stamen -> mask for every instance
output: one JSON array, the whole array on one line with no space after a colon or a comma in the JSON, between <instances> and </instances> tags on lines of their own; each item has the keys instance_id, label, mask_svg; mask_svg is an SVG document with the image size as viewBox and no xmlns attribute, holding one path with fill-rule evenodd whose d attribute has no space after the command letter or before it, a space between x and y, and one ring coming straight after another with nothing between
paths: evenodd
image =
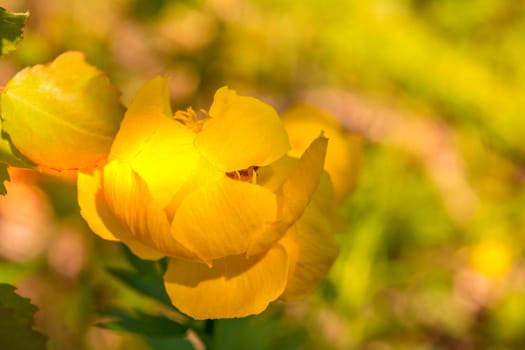
<instances>
[{"instance_id":1,"label":"stamen","mask_svg":"<svg viewBox=\"0 0 525 350\"><path fill-rule=\"evenodd\" d=\"M234 180L243 181L245 182L256 183L257 173L258 166L251 166L247 168L230 172L226 172L226 176Z\"/></svg>"},{"instance_id":2,"label":"stamen","mask_svg":"<svg viewBox=\"0 0 525 350\"><path fill-rule=\"evenodd\" d=\"M197 133L200 132L205 121L211 117L208 114L204 109L199 111L202 117L197 114L190 106L186 111L176 111L173 117L176 120L180 122Z\"/></svg>"}]
</instances>

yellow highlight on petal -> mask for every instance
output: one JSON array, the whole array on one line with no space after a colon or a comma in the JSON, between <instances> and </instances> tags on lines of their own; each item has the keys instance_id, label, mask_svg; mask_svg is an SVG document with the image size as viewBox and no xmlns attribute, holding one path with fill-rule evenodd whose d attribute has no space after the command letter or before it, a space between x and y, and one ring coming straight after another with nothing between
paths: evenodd
<instances>
[{"instance_id":1,"label":"yellow highlight on petal","mask_svg":"<svg viewBox=\"0 0 525 350\"><path fill-rule=\"evenodd\" d=\"M115 138L109 158L110 160L117 159L124 160L147 184L149 190L161 207L169 204L172 198L196 170L200 157L194 146L195 133L172 117L167 87L168 79L157 77L142 87L134 99L125 115L120 129Z\"/></svg>"}]
</instances>

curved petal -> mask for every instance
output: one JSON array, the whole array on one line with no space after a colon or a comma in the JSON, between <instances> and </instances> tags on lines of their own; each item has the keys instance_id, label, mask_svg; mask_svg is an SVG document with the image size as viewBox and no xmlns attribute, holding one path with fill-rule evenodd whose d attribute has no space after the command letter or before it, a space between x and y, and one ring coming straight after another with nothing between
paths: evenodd
<instances>
[{"instance_id":1,"label":"curved petal","mask_svg":"<svg viewBox=\"0 0 525 350\"><path fill-rule=\"evenodd\" d=\"M312 106L304 105L298 105L285 112L282 116L282 120L290 138L291 148L289 155L294 156L298 156L308 147L309 141L323 130L330 141L328 147L325 165L325 169L330 175L335 189L336 199L339 203L354 189L357 177L363 145L363 139L355 134L348 132L333 116L326 112Z\"/></svg>"},{"instance_id":2,"label":"curved petal","mask_svg":"<svg viewBox=\"0 0 525 350\"><path fill-rule=\"evenodd\" d=\"M78 186L78 202L81 210L81 214L88 224L92 231L104 239L114 241L120 241L128 246L135 255L147 260L157 260L165 255L154 249L143 244L135 239L129 231L113 214L105 201L101 188L101 171L97 168L91 175L79 172L77 180Z\"/></svg>"},{"instance_id":3,"label":"curved petal","mask_svg":"<svg viewBox=\"0 0 525 350\"><path fill-rule=\"evenodd\" d=\"M193 145L195 133L185 126L171 117L167 84L168 80L158 76L142 87L131 103L111 149L110 160L117 159L124 160L133 168L148 185L152 195L160 206L165 206L188 178L197 165L200 157Z\"/></svg>"},{"instance_id":4,"label":"curved petal","mask_svg":"<svg viewBox=\"0 0 525 350\"><path fill-rule=\"evenodd\" d=\"M284 290L288 273L288 262L286 251L278 245L269 250L266 254L248 259L243 256L232 256L217 260L211 268L206 265L173 259L170 262L164 278L166 290L174 305L181 311L195 319L208 319L242 317L263 312L270 302L278 298Z\"/></svg>"},{"instance_id":5,"label":"curved petal","mask_svg":"<svg viewBox=\"0 0 525 350\"><path fill-rule=\"evenodd\" d=\"M174 216L181 204L190 194L212 182L217 182L226 175L219 171L204 158L201 156L197 165L187 181L181 186L175 195L171 199L167 206L163 207L166 213L170 222L173 221ZM173 233L173 226L172 231Z\"/></svg>"},{"instance_id":6,"label":"curved petal","mask_svg":"<svg viewBox=\"0 0 525 350\"><path fill-rule=\"evenodd\" d=\"M288 231L280 242L285 248L289 256L290 265L288 282L282 298L288 300L302 297L312 292L326 276L339 251L334 236L335 225L332 219L333 211L331 205L334 201L333 191L330 180L326 174L321 179L320 185L311 202L300 219Z\"/></svg>"},{"instance_id":7,"label":"curved petal","mask_svg":"<svg viewBox=\"0 0 525 350\"><path fill-rule=\"evenodd\" d=\"M109 207L118 219L127 226L135 239L169 256L185 259L196 260L195 255L174 239L171 235L169 222L164 211L152 197L144 180L125 163L119 160L115 160L106 165L102 177L102 190Z\"/></svg>"},{"instance_id":8,"label":"curved petal","mask_svg":"<svg viewBox=\"0 0 525 350\"><path fill-rule=\"evenodd\" d=\"M328 140L325 136L321 136L314 140L300 158L296 166L292 171L284 183L282 189L283 211L283 216L286 221L293 222L301 215L309 203L313 194L318 186L320 177L323 171L324 164L327 148Z\"/></svg>"},{"instance_id":9,"label":"curved petal","mask_svg":"<svg viewBox=\"0 0 525 350\"><path fill-rule=\"evenodd\" d=\"M269 189L270 190L275 193L281 193L282 187L285 181L286 181L290 174L297 164L298 158L291 157L287 155L269 165L264 167L260 167L257 171L257 184Z\"/></svg>"},{"instance_id":10,"label":"curved petal","mask_svg":"<svg viewBox=\"0 0 525 350\"><path fill-rule=\"evenodd\" d=\"M216 92L213 103L209 112L211 119L205 122L201 131L195 139L195 145L199 152L222 171L227 172L244 169L253 166L262 166L267 165L283 156L290 148L288 138L277 113L272 107L252 97L238 96L235 91L223 87Z\"/></svg>"},{"instance_id":11,"label":"curved petal","mask_svg":"<svg viewBox=\"0 0 525 350\"><path fill-rule=\"evenodd\" d=\"M173 236L185 246L192 250L202 259L209 261L226 256L245 253L252 236L268 229L269 224L277 219L277 204L276 195L264 187L245 182L233 180L225 176L222 176L203 185L185 197L175 213L172 223Z\"/></svg>"},{"instance_id":12,"label":"curved petal","mask_svg":"<svg viewBox=\"0 0 525 350\"><path fill-rule=\"evenodd\" d=\"M312 196L317 189L322 172L325 158L328 140L323 135L314 140L293 167L291 166L290 159L281 159L273 169L274 176L284 180L279 190L278 201L278 209L279 207L278 219L268 231L253 235L247 252L247 256L256 255L267 249L273 244L299 219L310 202ZM279 181L275 182L268 180L262 184L266 184L272 187L276 187ZM261 173L264 181L264 170Z\"/></svg>"}]
</instances>

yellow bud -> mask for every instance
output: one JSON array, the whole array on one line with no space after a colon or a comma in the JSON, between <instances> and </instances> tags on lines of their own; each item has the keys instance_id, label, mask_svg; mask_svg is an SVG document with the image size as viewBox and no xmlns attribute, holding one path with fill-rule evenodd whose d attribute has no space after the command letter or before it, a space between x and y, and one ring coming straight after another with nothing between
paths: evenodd
<instances>
[{"instance_id":1,"label":"yellow bud","mask_svg":"<svg viewBox=\"0 0 525 350\"><path fill-rule=\"evenodd\" d=\"M8 83L2 92L0 101L4 132L8 134L12 143L23 155L43 169L67 170L74 169L88 170L94 167L102 160L106 158L124 113L124 108L120 102L118 91L113 87L105 74L87 63L80 52L65 52L48 65L38 65L24 69L15 75Z\"/></svg>"}]
</instances>

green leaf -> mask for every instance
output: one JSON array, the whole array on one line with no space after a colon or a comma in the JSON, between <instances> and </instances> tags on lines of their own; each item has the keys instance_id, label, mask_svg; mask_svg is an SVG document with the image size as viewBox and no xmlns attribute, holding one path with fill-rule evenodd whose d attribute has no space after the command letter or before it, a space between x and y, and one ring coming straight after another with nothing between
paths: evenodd
<instances>
[{"instance_id":1,"label":"green leaf","mask_svg":"<svg viewBox=\"0 0 525 350\"><path fill-rule=\"evenodd\" d=\"M154 275L162 279L165 272L167 268L167 259L161 259L157 261L144 260L132 253L130 249L126 246L122 244L121 246L125 257L127 261L138 273L143 274Z\"/></svg>"},{"instance_id":2,"label":"green leaf","mask_svg":"<svg viewBox=\"0 0 525 350\"><path fill-rule=\"evenodd\" d=\"M6 307L6 306L14 308L18 315L32 323L31 319L33 314L37 310L36 306L32 305L28 299L21 297L15 293L15 287L11 285L3 283L0 283L0 306Z\"/></svg>"},{"instance_id":3,"label":"green leaf","mask_svg":"<svg viewBox=\"0 0 525 350\"><path fill-rule=\"evenodd\" d=\"M289 350L293 350L303 348L307 339L306 330L299 325L290 323L283 316L281 312L268 311L260 315L234 319L225 319L215 320L213 333L212 348L216 350L239 349L268 350L276 349Z\"/></svg>"},{"instance_id":4,"label":"green leaf","mask_svg":"<svg viewBox=\"0 0 525 350\"><path fill-rule=\"evenodd\" d=\"M7 192L6 185L5 187L5 182L10 180L9 175L7 169L7 165L3 164L0 164L0 195L5 195Z\"/></svg>"},{"instance_id":5,"label":"green leaf","mask_svg":"<svg viewBox=\"0 0 525 350\"><path fill-rule=\"evenodd\" d=\"M158 261L151 261L143 260L137 257L124 246L123 246L125 257L133 269L128 269L109 267L107 268L108 272L125 284L141 294L152 298L172 308L174 308L165 290L163 276L166 269L166 263L165 259Z\"/></svg>"},{"instance_id":6,"label":"green leaf","mask_svg":"<svg viewBox=\"0 0 525 350\"><path fill-rule=\"evenodd\" d=\"M26 13L11 13L0 7L0 55L3 55L12 51L15 50L17 44L22 40L23 30L26 20L30 14Z\"/></svg>"},{"instance_id":7,"label":"green leaf","mask_svg":"<svg viewBox=\"0 0 525 350\"><path fill-rule=\"evenodd\" d=\"M130 312L120 309L113 308L99 312L102 317L109 317L112 321L100 322L96 326L115 331L128 332L144 336L151 347L155 350L169 350L173 349L188 350L193 350L194 348L190 341L185 337L189 328L171 319L161 315L153 315L137 310Z\"/></svg>"},{"instance_id":8,"label":"green leaf","mask_svg":"<svg viewBox=\"0 0 525 350\"><path fill-rule=\"evenodd\" d=\"M108 309L100 312L100 316L109 317L113 320L106 322L101 322L96 325L100 327L117 331L123 331L143 335L150 338L175 337L185 337L188 328L167 317L160 315L151 315L139 310L136 310L132 313L119 309Z\"/></svg>"},{"instance_id":9,"label":"green leaf","mask_svg":"<svg viewBox=\"0 0 525 350\"><path fill-rule=\"evenodd\" d=\"M9 136L4 131L0 135L0 162L7 165L16 167L34 169L36 165L26 158L14 147L10 141Z\"/></svg>"},{"instance_id":10,"label":"green leaf","mask_svg":"<svg viewBox=\"0 0 525 350\"><path fill-rule=\"evenodd\" d=\"M162 279L155 276L139 274L135 272L117 268L108 268L108 271L122 282L141 294L157 300L171 307L171 302L165 291L163 281Z\"/></svg>"},{"instance_id":11,"label":"green leaf","mask_svg":"<svg viewBox=\"0 0 525 350\"><path fill-rule=\"evenodd\" d=\"M0 100L4 131L9 135L12 143L22 154L40 167L60 170L69 169L77 169L88 170L94 167L107 156L115 135L118 130L124 111L119 94L104 73L86 62L82 53L76 52L66 52L47 65L37 65L18 72L8 83L2 92Z\"/></svg>"},{"instance_id":12,"label":"green leaf","mask_svg":"<svg viewBox=\"0 0 525 350\"><path fill-rule=\"evenodd\" d=\"M29 299L21 297L15 293L15 287L7 284L0 284L0 344L2 349L19 350L38 350L45 349L46 337L33 329L33 315L37 308L30 303Z\"/></svg>"}]
</instances>

